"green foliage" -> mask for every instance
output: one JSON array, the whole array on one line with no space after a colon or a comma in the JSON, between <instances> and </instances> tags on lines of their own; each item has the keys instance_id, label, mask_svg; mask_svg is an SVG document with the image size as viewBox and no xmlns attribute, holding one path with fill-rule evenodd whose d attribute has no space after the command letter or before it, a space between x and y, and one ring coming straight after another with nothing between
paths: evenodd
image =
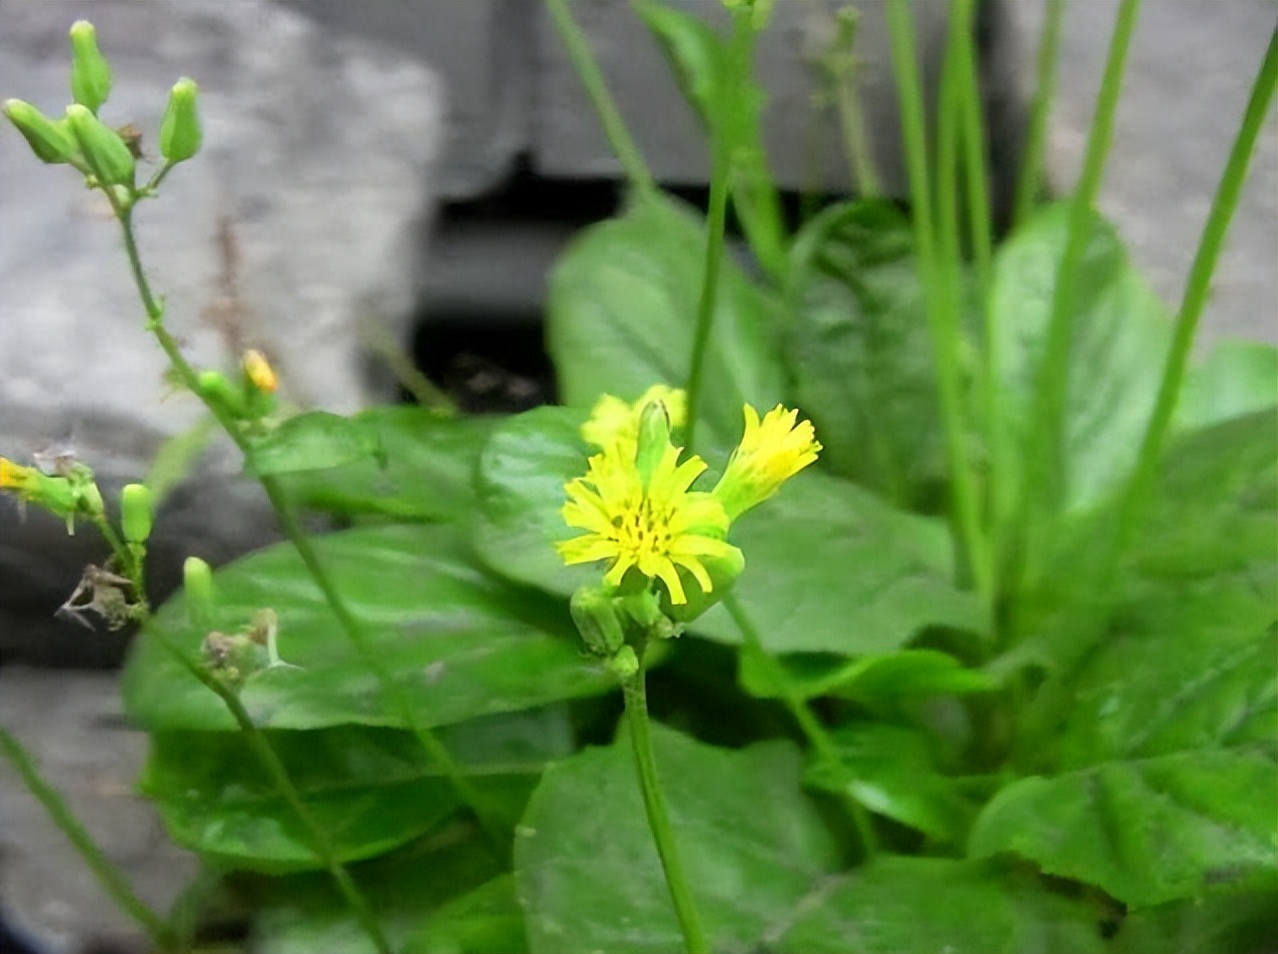
<instances>
[{"instance_id":1,"label":"green foliage","mask_svg":"<svg viewBox=\"0 0 1278 954\"><path fill-rule=\"evenodd\" d=\"M75 34L77 106L58 123L11 99L4 110L41 159L64 163L105 191L121 224L148 323L182 380L241 449L291 538L218 570L188 559L188 588L148 619L122 676L126 713L152 740L142 784L176 840L222 874L252 909L252 949L449 952L743 950L761 951L1258 952L1272 948L1278 880L1278 350L1227 344L1187 375L1166 440L1149 422L1180 337L1106 221L1059 204L1023 217L985 267L969 270L947 232L880 200L838 203L786 235L761 150L762 93L749 77L766 4L732 3L730 38L686 14L645 2L639 8L713 141L758 273L737 259L723 263L712 324L697 328L706 254L722 234L652 185L628 145L633 192L623 215L584 230L551 275L547 334L565 405L497 418L460 418L412 407L274 415L274 372L238 383L187 364L145 279L131 225L132 208L200 145L192 82L180 82L166 122L167 164L140 188L124 139L92 114L109 90L109 69L87 24ZM710 489L743 431L743 406L799 405L823 445L818 463L728 529L746 564L730 595L700 618L664 612L638 569L602 591L599 565L565 567L553 544L576 534L564 521L565 485L587 471L582 425L605 393L631 401L655 384L685 385L698 333L708 334L696 451L710 464L692 492ZM82 509L109 540L143 540L151 507L188 471L209 436L203 425L167 444L117 532L99 503ZM207 661L228 638L264 664L228 689ZM0 458L0 487L39 504L32 486L67 480ZM100 570L94 601L142 590L140 556L121 578ZM1056 301L1067 302L1068 334L1060 366L1047 362L1049 325ZM310 540L300 531L295 506L355 524ZM1059 447L1042 399L1044 376L1064 383ZM665 416L649 415L644 447L668 450ZM1063 297L1055 289L1071 247L1082 249ZM956 505L957 473L971 478L971 514ZM891 0L898 48L906 5ZM582 645L572 607L590 622Z\"/></svg>"}]
</instances>

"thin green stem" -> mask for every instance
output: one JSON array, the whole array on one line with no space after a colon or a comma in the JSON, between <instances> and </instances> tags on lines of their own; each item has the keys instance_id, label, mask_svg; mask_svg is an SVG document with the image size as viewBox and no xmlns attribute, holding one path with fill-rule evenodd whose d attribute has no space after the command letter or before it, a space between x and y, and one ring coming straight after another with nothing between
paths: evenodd
<instances>
[{"instance_id":1,"label":"thin green stem","mask_svg":"<svg viewBox=\"0 0 1278 954\"><path fill-rule=\"evenodd\" d=\"M1274 96L1278 76L1278 38L1272 35L1256 77L1240 127L1212 203L1188 277L1154 408L1142 439L1137 463L1128 485L1123 505L1123 531L1120 535L1120 546L1125 544L1155 477L1166 436L1171 425L1200 319L1211 290L1211 282L1234 214L1238 206L1252 156Z\"/></svg>"},{"instance_id":2,"label":"thin green stem","mask_svg":"<svg viewBox=\"0 0 1278 954\"><path fill-rule=\"evenodd\" d=\"M340 859L328 834L306 808L282 761L263 733L252 720L235 691L186 658L178 648L164 640L170 652L186 662L187 668L222 699L248 742L255 756L268 773L275 787L306 831L312 846L348 906L380 954L390 954L392 947L367 900Z\"/></svg>"},{"instance_id":3,"label":"thin green stem","mask_svg":"<svg viewBox=\"0 0 1278 954\"><path fill-rule=\"evenodd\" d=\"M947 440L948 461L957 527L971 576L986 605L992 604L993 583L969 451L961 399L959 311L961 302L952 290L952 265L938 261L927 160L924 108L909 0L889 0L887 11L894 73L897 83L910 188L916 253L918 258L937 373L939 403Z\"/></svg>"},{"instance_id":4,"label":"thin green stem","mask_svg":"<svg viewBox=\"0 0 1278 954\"><path fill-rule=\"evenodd\" d=\"M1047 0L1046 19L1040 41L1037 62L1037 82L1028 125L1026 146L1018 179L1014 205L1013 222L1020 225L1032 210L1041 193L1044 175L1043 164L1050 116L1055 97L1065 0Z\"/></svg>"},{"instance_id":5,"label":"thin green stem","mask_svg":"<svg viewBox=\"0 0 1278 954\"><path fill-rule=\"evenodd\" d=\"M602 73L590 49L587 39L569 10L567 0L545 0L555 28L591 101L611 147L621 164L631 186L637 190L648 192L655 191L656 185L608 90Z\"/></svg>"},{"instance_id":6,"label":"thin green stem","mask_svg":"<svg viewBox=\"0 0 1278 954\"><path fill-rule=\"evenodd\" d=\"M963 150L963 168L966 179L966 197L968 201L968 223L977 283L983 298L989 286L992 270L993 245L988 184L988 163L986 151L986 135L974 48L973 23L973 0L955 0L951 16L956 18L959 27L953 51L956 57L958 100L961 117L960 131ZM987 327L985 340L988 346L989 332Z\"/></svg>"},{"instance_id":7,"label":"thin green stem","mask_svg":"<svg viewBox=\"0 0 1278 954\"><path fill-rule=\"evenodd\" d=\"M837 747L811 709L786 676L778 661L765 650L758 632L734 593L729 592L723 598L722 602L741 634L746 648L759 662L775 693L789 712L813 750L821 760L833 763L841 762ZM842 800L860 840L863 854L868 859L878 853L878 844L869 813L861 803L849 793Z\"/></svg>"},{"instance_id":8,"label":"thin green stem","mask_svg":"<svg viewBox=\"0 0 1278 954\"><path fill-rule=\"evenodd\" d=\"M713 159L707 219L707 231L702 283L699 299L689 373L686 387L687 397L685 432L685 446L693 449L704 384L704 372L713 323L723 252L732 161L726 132L720 123L711 130Z\"/></svg>"},{"instance_id":9,"label":"thin green stem","mask_svg":"<svg viewBox=\"0 0 1278 954\"><path fill-rule=\"evenodd\" d=\"M297 519L278 480L271 476L260 476L259 480L273 508L282 530L298 553L305 567L357 653L379 681L384 697L432 760L438 765L459 799L474 815L497 856L504 860L510 851L506 828L486 806L449 752L431 731L420 722L410 699L378 656L370 639L333 584ZM107 193L121 225L127 257L142 302L147 314L147 326L162 347L182 382L202 400L243 454L250 456L251 447L243 432L220 405L203 397L198 385L198 377L163 324L163 308L152 292L138 250L131 217L132 209L121 204L111 193Z\"/></svg>"},{"instance_id":10,"label":"thin green stem","mask_svg":"<svg viewBox=\"0 0 1278 954\"><path fill-rule=\"evenodd\" d=\"M56 826L65 834L102 887L117 905L142 928L155 946L162 951L178 950L178 939L174 929L137 895L128 879L103 851L54 787L46 780L31 756L16 738L5 729L0 728L0 751L20 775L26 787L40 803Z\"/></svg>"},{"instance_id":11,"label":"thin green stem","mask_svg":"<svg viewBox=\"0 0 1278 954\"><path fill-rule=\"evenodd\" d=\"M644 645L637 646L640 663L639 672L622 682L626 714L640 787L649 826L681 929L688 954L709 954L710 944L690 889L666 806L651 741L646 695L646 677L643 665Z\"/></svg>"},{"instance_id":12,"label":"thin green stem","mask_svg":"<svg viewBox=\"0 0 1278 954\"><path fill-rule=\"evenodd\" d=\"M1109 152L1129 47L1136 24L1141 0L1123 0L1119 8L1086 151L1082 173L1069 209L1067 233L1054 287L1045 347L1039 368L1030 436L1026 443L1023 472L1027 478L1020 490L1017 525L1021 533L1034 525L1036 504L1046 512L1053 512L1067 493L1064 469L1063 428L1068 389L1073 309L1077 270L1092 234L1093 208L1101 186L1105 161ZM1022 561L1033 558L1022 538L1016 549Z\"/></svg>"}]
</instances>

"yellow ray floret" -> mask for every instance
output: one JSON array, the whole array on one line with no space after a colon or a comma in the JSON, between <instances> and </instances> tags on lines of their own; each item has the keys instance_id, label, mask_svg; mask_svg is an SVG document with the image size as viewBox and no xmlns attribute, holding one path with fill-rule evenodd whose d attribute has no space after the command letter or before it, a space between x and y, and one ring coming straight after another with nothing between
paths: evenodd
<instances>
[{"instance_id":1,"label":"yellow ray floret","mask_svg":"<svg viewBox=\"0 0 1278 954\"><path fill-rule=\"evenodd\" d=\"M714 587L701 558L728 556L734 549L724 541L729 519L719 501L711 494L688 490L707 465L695 456L679 464L680 448L669 445L653 471L646 492L635 462L608 452L591 457L587 474L565 485L569 499L562 512L567 525L588 531L583 535L556 545L566 565L606 560L611 561L604 578L609 585L618 586L632 566L649 579L661 579L674 605L688 602L677 568L684 568L706 594Z\"/></svg>"},{"instance_id":2,"label":"yellow ray floret","mask_svg":"<svg viewBox=\"0 0 1278 954\"><path fill-rule=\"evenodd\" d=\"M775 494L782 483L815 461L822 447L816 440L813 426L809 420L798 421L798 410L788 410L779 404L760 419L757 411L748 404L744 406L745 430L741 443L733 454L714 494L723 504L730 519L736 519L740 514Z\"/></svg>"}]
</instances>

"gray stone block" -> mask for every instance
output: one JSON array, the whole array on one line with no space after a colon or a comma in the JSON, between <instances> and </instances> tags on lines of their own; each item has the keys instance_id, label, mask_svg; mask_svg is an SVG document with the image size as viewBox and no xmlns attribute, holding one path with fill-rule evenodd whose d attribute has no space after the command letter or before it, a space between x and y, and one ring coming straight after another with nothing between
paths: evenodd
<instances>
[{"instance_id":1,"label":"gray stone block","mask_svg":"<svg viewBox=\"0 0 1278 954\"><path fill-rule=\"evenodd\" d=\"M259 0L222 3L205 0L74 0L62 3L0 3L0 96L18 96L57 116L69 98L67 29L78 16L92 19L115 74L114 90L101 112L108 124L134 123L147 134L141 146L150 157L169 86L182 74L199 80L206 142L203 153L168 176L159 201L145 202L136 210L140 245L157 292L167 301L167 324L198 367L231 369L246 346L262 348L279 367L284 400L294 406L350 411L385 393L369 379L360 326L367 320L386 321L402 340L412 311L425 231L435 202L431 179L442 138L442 90L426 65L378 45L318 26L293 11ZM0 454L22 461L49 444L68 439L109 488L144 476L159 442L191 427L204 413L197 400L165 383L166 360L144 329L142 313L108 206L67 168L40 164L7 122L0 131ZM220 444L201 463L202 482L174 499L166 522L176 530L176 556L193 546L223 557L258 542L270 521L252 488L238 482L239 456ZM56 523L33 513L25 523L9 500L0 502L0 604L13 605L32 574L51 586L71 565L78 576L82 554Z\"/></svg>"}]
</instances>

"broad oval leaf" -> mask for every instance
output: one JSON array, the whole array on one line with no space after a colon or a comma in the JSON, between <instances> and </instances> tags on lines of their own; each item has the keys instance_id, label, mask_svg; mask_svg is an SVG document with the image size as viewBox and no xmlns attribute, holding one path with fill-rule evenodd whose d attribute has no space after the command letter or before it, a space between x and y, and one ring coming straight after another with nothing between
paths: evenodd
<instances>
[{"instance_id":1,"label":"broad oval leaf","mask_svg":"<svg viewBox=\"0 0 1278 954\"><path fill-rule=\"evenodd\" d=\"M264 437L253 440L245 460L245 472L257 477L330 468L364 459L385 460L379 433L372 423L323 411L312 411L285 420Z\"/></svg>"},{"instance_id":2,"label":"broad oval leaf","mask_svg":"<svg viewBox=\"0 0 1278 954\"><path fill-rule=\"evenodd\" d=\"M1278 854L1275 850L1275 820L1278 816L1278 770L1272 754L1251 747L1227 750L1212 749L1120 762L1109 762L1050 778L1030 777L1007 786L989 803L977 819L968 847L974 858L1008 851L1035 861L1044 872L1096 885L1127 905L1140 907L1204 895L1216 889L1278 889Z\"/></svg>"},{"instance_id":3,"label":"broad oval leaf","mask_svg":"<svg viewBox=\"0 0 1278 954\"><path fill-rule=\"evenodd\" d=\"M793 319L787 330L787 353L795 378L795 399L813 421L824 448L821 461L835 472L863 483L898 503L920 505L948 473L924 291L917 269L911 226L903 213L884 201L848 203L824 211L807 225L793 244L787 290Z\"/></svg>"},{"instance_id":4,"label":"broad oval leaf","mask_svg":"<svg viewBox=\"0 0 1278 954\"><path fill-rule=\"evenodd\" d=\"M899 511L851 482L811 471L797 475L773 498L734 524L729 537L746 555L746 570L737 583L733 598L742 618L736 621L721 604L691 626L696 633L733 644L741 641L740 623L754 627L764 648L773 653L820 652L856 655L897 650L928 625L982 632L985 626L983 611L975 594L955 587L951 539L943 522Z\"/></svg>"},{"instance_id":5,"label":"broad oval leaf","mask_svg":"<svg viewBox=\"0 0 1278 954\"><path fill-rule=\"evenodd\" d=\"M705 251L704 227L695 216L667 196L637 193L624 216L588 228L559 261L551 277L547 313L547 337L565 404L589 410L605 392L633 401L655 383L682 387L688 380ZM743 403L769 409L784 398L784 372L775 342L776 302L752 283L731 260L724 259L705 367L698 447L732 447L740 434Z\"/></svg>"},{"instance_id":6,"label":"broad oval leaf","mask_svg":"<svg viewBox=\"0 0 1278 954\"><path fill-rule=\"evenodd\" d=\"M935 858L883 856L851 872L822 882L799 907L796 917L779 922L756 950L770 954L824 954L831 951L855 951L859 954L894 954L906 951L944 952L948 954L1046 954L1069 951L1073 954L1098 954L1106 949L1101 933L1102 912L1079 899L1052 893L1034 879L990 864Z\"/></svg>"},{"instance_id":7,"label":"broad oval leaf","mask_svg":"<svg viewBox=\"0 0 1278 954\"><path fill-rule=\"evenodd\" d=\"M539 593L514 587L484 571L471 556L462 529L448 523L356 529L317 538L312 542L328 575L423 726L441 725L611 690L616 682L599 666L582 658L566 606ZM284 660L297 668L269 669L248 680L241 697L258 726L276 728L313 728L348 723L403 727L400 711L385 704L376 678L305 572L292 546L282 543L236 562L216 575L219 602L214 625L225 633L244 627L255 610L268 606L280 616L279 648ZM165 652L158 640L165 637L194 659L205 635L192 627L180 596L163 606L137 639L123 677L124 702L130 717L147 729L230 729L235 725L219 699Z\"/></svg>"},{"instance_id":8,"label":"broad oval leaf","mask_svg":"<svg viewBox=\"0 0 1278 954\"><path fill-rule=\"evenodd\" d=\"M799 786L800 754L791 743L764 742L742 750L716 749L654 724L653 744L674 830L695 898L715 950L751 949L771 924L789 917L816 882L834 871L839 862L829 832ZM529 805L515 843L515 874L527 917L528 938L532 952L603 950L611 952L666 952L682 949L682 939L645 817L628 738L606 748L588 749L548 768Z\"/></svg>"}]
</instances>

